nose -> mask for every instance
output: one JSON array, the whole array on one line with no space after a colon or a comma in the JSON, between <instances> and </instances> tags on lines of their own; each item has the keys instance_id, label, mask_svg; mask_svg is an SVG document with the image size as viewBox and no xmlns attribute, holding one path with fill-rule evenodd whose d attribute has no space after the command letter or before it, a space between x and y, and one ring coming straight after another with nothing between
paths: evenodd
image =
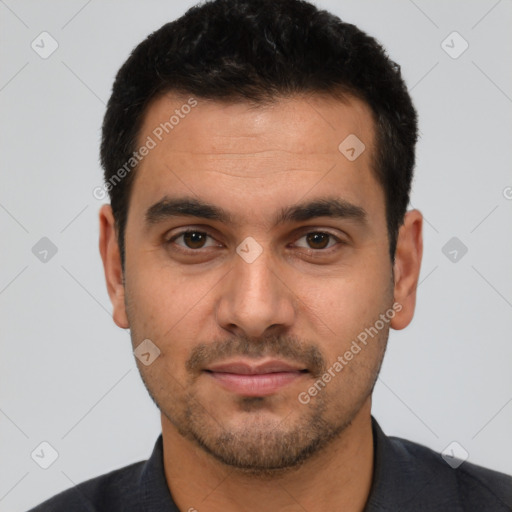
<instances>
[{"instance_id":1,"label":"nose","mask_svg":"<svg viewBox=\"0 0 512 512\"><path fill-rule=\"evenodd\" d=\"M294 304L296 300L292 291L289 286L279 274L279 270L266 250L256 260L249 263L237 255L233 263L235 267L227 275L221 286L221 295L217 305L217 321L222 328L236 334L244 334L250 337L261 337L271 331L278 331L286 330L293 325L296 312Z\"/></svg>"}]
</instances>

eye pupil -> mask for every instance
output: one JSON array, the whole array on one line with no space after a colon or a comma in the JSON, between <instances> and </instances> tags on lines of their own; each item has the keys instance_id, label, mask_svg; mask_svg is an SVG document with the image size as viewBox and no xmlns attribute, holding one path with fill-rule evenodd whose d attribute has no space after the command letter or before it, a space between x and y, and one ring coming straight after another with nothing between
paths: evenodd
<instances>
[{"instance_id":1,"label":"eye pupil","mask_svg":"<svg viewBox=\"0 0 512 512\"><path fill-rule=\"evenodd\" d=\"M329 235L325 233L311 233L307 235L308 244L313 245L315 250L316 249L320 249L324 248L328 245L329 239ZM316 245L314 244L320 244L318 245L314 246Z\"/></svg>"},{"instance_id":2,"label":"eye pupil","mask_svg":"<svg viewBox=\"0 0 512 512\"><path fill-rule=\"evenodd\" d=\"M193 249L201 248L204 244L206 237L204 233L196 232L188 232L183 234L184 241L189 248L195 248Z\"/></svg>"}]
</instances>

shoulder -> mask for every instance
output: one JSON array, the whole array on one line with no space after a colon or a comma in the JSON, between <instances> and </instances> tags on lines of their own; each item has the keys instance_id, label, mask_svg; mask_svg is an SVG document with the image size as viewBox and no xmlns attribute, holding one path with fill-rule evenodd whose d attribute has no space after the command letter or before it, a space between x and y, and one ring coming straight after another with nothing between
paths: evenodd
<instances>
[{"instance_id":1,"label":"shoulder","mask_svg":"<svg viewBox=\"0 0 512 512\"><path fill-rule=\"evenodd\" d=\"M139 512L143 510L165 510L178 512L171 495L166 481L163 460L163 439L161 433L155 443L151 456L145 461L136 462L132 464L88 480L62 492L46 501L28 512L96 512L102 511L115 512Z\"/></svg>"},{"instance_id":2,"label":"shoulder","mask_svg":"<svg viewBox=\"0 0 512 512\"><path fill-rule=\"evenodd\" d=\"M29 512L67 512L71 511L75 512L105 510L112 512L138 510L139 492L139 484L145 461L140 461L88 480L61 492L30 510Z\"/></svg>"},{"instance_id":3,"label":"shoulder","mask_svg":"<svg viewBox=\"0 0 512 512\"><path fill-rule=\"evenodd\" d=\"M365 512L397 511L436 512L443 510L454 512L512 512L512 477L508 475L465 461L450 459L445 460L441 454L419 443L396 437L388 437L382 430L376 420L372 417L374 445L374 470L372 486Z\"/></svg>"},{"instance_id":4,"label":"shoulder","mask_svg":"<svg viewBox=\"0 0 512 512\"><path fill-rule=\"evenodd\" d=\"M423 445L407 440L395 437L389 437L390 441L397 453L401 453L410 466L412 470L425 480L428 489L432 492L447 495L453 500L457 499L461 506L461 510L475 511L479 510L494 511L512 511L512 476L507 475L466 461L462 462L454 459L452 464L448 463L441 454Z\"/></svg>"}]
</instances>

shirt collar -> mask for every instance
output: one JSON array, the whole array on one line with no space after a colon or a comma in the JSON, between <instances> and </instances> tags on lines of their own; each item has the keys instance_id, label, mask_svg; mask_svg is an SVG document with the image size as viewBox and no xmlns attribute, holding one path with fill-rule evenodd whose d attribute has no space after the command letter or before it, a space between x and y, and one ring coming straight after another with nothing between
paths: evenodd
<instances>
[{"instance_id":1,"label":"shirt collar","mask_svg":"<svg viewBox=\"0 0 512 512\"><path fill-rule=\"evenodd\" d=\"M163 457L163 439L161 433L156 442L152 453L150 457L143 466L140 478L140 505L143 512L180 512L172 499L165 476Z\"/></svg>"},{"instance_id":2,"label":"shirt collar","mask_svg":"<svg viewBox=\"0 0 512 512\"><path fill-rule=\"evenodd\" d=\"M368 500L364 512L375 512L385 510L413 509L418 506L435 505L439 490L438 476L430 466L422 463L412 454L403 441L387 437L382 430L376 420L372 416L372 426L374 450L374 466L372 484ZM145 512L180 512L172 498L166 481L163 460L163 441L161 433L155 444L152 454L143 466L140 478L140 507ZM450 494L449 489L454 487L454 481L444 482L446 492ZM434 486L438 492L432 492ZM454 511L460 508L454 507Z\"/></svg>"},{"instance_id":3,"label":"shirt collar","mask_svg":"<svg viewBox=\"0 0 512 512\"><path fill-rule=\"evenodd\" d=\"M422 456L417 455L418 445L405 440L386 436L375 419L372 416L372 425L374 449L374 467L371 491L364 512L411 510L441 510L450 502L450 510L454 512L462 511L458 498L454 492L457 487L454 476L448 472L440 480L437 463L426 463Z\"/></svg>"}]
</instances>

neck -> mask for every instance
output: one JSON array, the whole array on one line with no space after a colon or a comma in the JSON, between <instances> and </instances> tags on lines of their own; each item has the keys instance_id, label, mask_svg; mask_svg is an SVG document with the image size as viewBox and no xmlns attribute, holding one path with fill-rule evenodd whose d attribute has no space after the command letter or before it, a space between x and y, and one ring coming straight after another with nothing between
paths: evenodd
<instances>
[{"instance_id":1,"label":"neck","mask_svg":"<svg viewBox=\"0 0 512 512\"><path fill-rule=\"evenodd\" d=\"M174 501L181 511L226 512L276 510L318 512L328 510L343 510L347 512L360 512L364 509L371 487L373 471L373 438L371 426L371 402L369 398L348 427L323 450L314 455L298 468L267 478L257 478L241 473L235 468L223 465L191 441L182 437L166 417L162 415L162 427L165 476Z\"/></svg>"}]
</instances>

